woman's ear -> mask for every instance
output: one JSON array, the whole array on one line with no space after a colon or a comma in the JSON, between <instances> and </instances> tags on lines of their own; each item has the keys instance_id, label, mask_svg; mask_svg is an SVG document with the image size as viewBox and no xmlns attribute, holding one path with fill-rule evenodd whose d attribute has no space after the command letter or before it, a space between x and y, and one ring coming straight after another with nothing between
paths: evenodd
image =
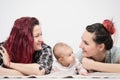
<instances>
[{"instance_id":1,"label":"woman's ear","mask_svg":"<svg viewBox=\"0 0 120 80\"><path fill-rule=\"evenodd\" d=\"M99 50L102 51L106 48L105 47L104 43L100 44L99 45Z\"/></svg>"}]
</instances>

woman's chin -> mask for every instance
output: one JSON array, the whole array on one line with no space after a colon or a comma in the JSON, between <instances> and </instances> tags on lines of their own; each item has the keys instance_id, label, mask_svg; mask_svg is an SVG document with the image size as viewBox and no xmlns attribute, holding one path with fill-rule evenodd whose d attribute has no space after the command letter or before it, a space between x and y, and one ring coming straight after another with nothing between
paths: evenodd
<instances>
[{"instance_id":1,"label":"woman's chin","mask_svg":"<svg viewBox=\"0 0 120 80\"><path fill-rule=\"evenodd\" d=\"M36 51L41 50L41 47L39 47L35 49Z\"/></svg>"},{"instance_id":2,"label":"woman's chin","mask_svg":"<svg viewBox=\"0 0 120 80\"><path fill-rule=\"evenodd\" d=\"M83 57L87 57L86 53L83 53L82 55Z\"/></svg>"}]
</instances>

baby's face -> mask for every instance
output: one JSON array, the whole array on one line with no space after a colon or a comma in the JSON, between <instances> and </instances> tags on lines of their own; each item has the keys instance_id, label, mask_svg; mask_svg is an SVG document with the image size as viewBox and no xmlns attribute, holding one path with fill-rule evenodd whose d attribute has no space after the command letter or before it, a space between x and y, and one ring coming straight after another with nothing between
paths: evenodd
<instances>
[{"instance_id":1,"label":"baby's face","mask_svg":"<svg viewBox=\"0 0 120 80\"><path fill-rule=\"evenodd\" d=\"M72 49L70 48L69 48L65 49L65 51L63 53L63 58L64 64L69 65L74 63L75 61L75 57Z\"/></svg>"}]
</instances>

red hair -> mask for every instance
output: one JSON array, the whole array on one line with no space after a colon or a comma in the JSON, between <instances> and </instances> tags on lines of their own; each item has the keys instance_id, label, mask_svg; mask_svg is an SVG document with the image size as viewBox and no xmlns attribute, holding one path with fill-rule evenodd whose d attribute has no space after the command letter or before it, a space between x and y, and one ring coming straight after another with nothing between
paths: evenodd
<instances>
[{"instance_id":1,"label":"red hair","mask_svg":"<svg viewBox=\"0 0 120 80\"><path fill-rule=\"evenodd\" d=\"M10 35L4 44L4 46L6 49L10 57L10 59L12 62L25 63L31 63L32 61L33 56L34 52L33 43L34 43L33 34L33 28L35 25L39 25L39 22L36 18L32 17L23 17L18 19L17 19L14 24L12 29Z\"/></svg>"},{"instance_id":2,"label":"red hair","mask_svg":"<svg viewBox=\"0 0 120 80\"><path fill-rule=\"evenodd\" d=\"M110 34L111 35L115 33L115 28L113 22L110 20L107 19L103 21L103 24L104 26Z\"/></svg>"}]
</instances>

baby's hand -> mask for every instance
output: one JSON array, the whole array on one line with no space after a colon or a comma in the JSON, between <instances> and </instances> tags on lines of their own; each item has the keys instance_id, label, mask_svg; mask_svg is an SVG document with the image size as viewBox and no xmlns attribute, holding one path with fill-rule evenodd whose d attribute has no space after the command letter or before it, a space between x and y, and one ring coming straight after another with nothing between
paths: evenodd
<instances>
[{"instance_id":1,"label":"baby's hand","mask_svg":"<svg viewBox=\"0 0 120 80\"><path fill-rule=\"evenodd\" d=\"M87 75L88 73L86 69L85 70L80 62L76 69L77 74L82 75Z\"/></svg>"},{"instance_id":2,"label":"baby's hand","mask_svg":"<svg viewBox=\"0 0 120 80\"><path fill-rule=\"evenodd\" d=\"M79 72L79 75L84 75L84 76L88 75L88 74L87 70L83 69L82 68Z\"/></svg>"}]
</instances>

